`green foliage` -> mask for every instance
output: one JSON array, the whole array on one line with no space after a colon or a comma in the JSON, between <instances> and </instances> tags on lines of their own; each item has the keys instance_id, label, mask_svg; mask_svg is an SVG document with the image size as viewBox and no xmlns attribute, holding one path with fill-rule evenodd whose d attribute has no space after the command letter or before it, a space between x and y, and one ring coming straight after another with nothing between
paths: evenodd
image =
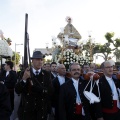
<instances>
[{"instance_id":1,"label":"green foliage","mask_svg":"<svg viewBox=\"0 0 120 120\"><path fill-rule=\"evenodd\" d=\"M116 42L115 45L116 49L118 47L120 47L120 38L116 38L114 41Z\"/></svg>"},{"instance_id":2,"label":"green foliage","mask_svg":"<svg viewBox=\"0 0 120 120\"><path fill-rule=\"evenodd\" d=\"M112 37L113 39L114 35L114 32L107 32L105 35L105 37L108 41L109 43L113 43Z\"/></svg>"},{"instance_id":3,"label":"green foliage","mask_svg":"<svg viewBox=\"0 0 120 120\"><path fill-rule=\"evenodd\" d=\"M96 47L93 48L94 53L93 51L93 54L97 53L101 53L100 48L102 47L100 46L102 45L98 44L94 46Z\"/></svg>"},{"instance_id":4,"label":"green foliage","mask_svg":"<svg viewBox=\"0 0 120 120\"><path fill-rule=\"evenodd\" d=\"M113 39L114 35L114 32L108 32L105 34L106 42L106 43L102 45L100 44L95 45L93 49L93 54L98 53L99 53L103 54L103 58L106 60L107 60L109 56L113 51L115 56L116 54L116 57L119 55L115 50L119 49L117 48L120 47L120 38ZM115 47L111 48L111 45Z\"/></svg>"},{"instance_id":5,"label":"green foliage","mask_svg":"<svg viewBox=\"0 0 120 120\"><path fill-rule=\"evenodd\" d=\"M19 64L20 60L20 55L16 52L17 53L13 52L12 60L15 65L15 53L16 55L16 64Z\"/></svg>"},{"instance_id":6,"label":"green foliage","mask_svg":"<svg viewBox=\"0 0 120 120\"><path fill-rule=\"evenodd\" d=\"M5 39L10 47L12 40L9 38L4 38L4 41Z\"/></svg>"},{"instance_id":7,"label":"green foliage","mask_svg":"<svg viewBox=\"0 0 120 120\"><path fill-rule=\"evenodd\" d=\"M116 49L114 53L115 56L119 59L120 59L120 50L118 49Z\"/></svg>"}]
</instances>

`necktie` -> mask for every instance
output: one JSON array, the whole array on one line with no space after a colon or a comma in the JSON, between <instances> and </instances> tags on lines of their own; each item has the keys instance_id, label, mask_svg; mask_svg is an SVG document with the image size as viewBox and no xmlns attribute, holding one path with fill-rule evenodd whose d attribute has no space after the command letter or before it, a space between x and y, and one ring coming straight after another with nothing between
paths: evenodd
<instances>
[{"instance_id":1,"label":"necktie","mask_svg":"<svg viewBox=\"0 0 120 120\"><path fill-rule=\"evenodd\" d=\"M39 75L39 73L36 69L36 73L35 71L36 75Z\"/></svg>"}]
</instances>

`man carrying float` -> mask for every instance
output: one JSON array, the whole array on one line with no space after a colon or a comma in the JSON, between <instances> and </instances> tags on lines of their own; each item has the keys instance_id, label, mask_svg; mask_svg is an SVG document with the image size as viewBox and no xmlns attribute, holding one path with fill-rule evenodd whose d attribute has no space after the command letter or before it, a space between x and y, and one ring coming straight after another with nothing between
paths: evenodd
<instances>
[{"instance_id":1,"label":"man carrying float","mask_svg":"<svg viewBox=\"0 0 120 120\"><path fill-rule=\"evenodd\" d=\"M84 94L91 103L94 103L96 102L99 103L94 105L95 110L94 112L96 113L94 113L97 120L120 120L120 83L118 79L119 77L119 72L116 76L116 80L114 77L113 79L113 66L112 62L108 61L104 61L106 62L102 63L101 67L103 71L103 75L96 81L91 84L92 86L90 90L91 91L86 91L85 89ZM85 77L85 79L87 79L89 75L91 79L90 80L92 83L92 76L94 79L94 74L96 73L88 73ZM96 95L92 93L92 92L93 86L95 90L96 89L97 92L98 90L98 96L96 93ZM98 87L97 89L94 87L94 83L96 83Z\"/></svg>"}]
</instances>

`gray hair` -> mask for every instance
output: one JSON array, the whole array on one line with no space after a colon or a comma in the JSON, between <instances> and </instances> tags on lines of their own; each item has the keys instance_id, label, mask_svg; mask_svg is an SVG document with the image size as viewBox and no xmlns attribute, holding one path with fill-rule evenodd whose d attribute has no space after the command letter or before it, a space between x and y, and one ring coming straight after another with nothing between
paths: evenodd
<instances>
[{"instance_id":1,"label":"gray hair","mask_svg":"<svg viewBox=\"0 0 120 120\"><path fill-rule=\"evenodd\" d=\"M69 67L69 71L71 71L71 67L74 65L79 65L80 67L80 64L75 62L74 62L70 64Z\"/></svg>"},{"instance_id":2,"label":"gray hair","mask_svg":"<svg viewBox=\"0 0 120 120\"><path fill-rule=\"evenodd\" d=\"M110 64L112 63L108 60L106 61L105 61L101 64L100 68L103 69L105 66L105 64L110 63Z\"/></svg>"},{"instance_id":3,"label":"gray hair","mask_svg":"<svg viewBox=\"0 0 120 120\"><path fill-rule=\"evenodd\" d=\"M65 64L57 64L56 70L57 69L61 68L60 67L64 65Z\"/></svg>"}]
</instances>

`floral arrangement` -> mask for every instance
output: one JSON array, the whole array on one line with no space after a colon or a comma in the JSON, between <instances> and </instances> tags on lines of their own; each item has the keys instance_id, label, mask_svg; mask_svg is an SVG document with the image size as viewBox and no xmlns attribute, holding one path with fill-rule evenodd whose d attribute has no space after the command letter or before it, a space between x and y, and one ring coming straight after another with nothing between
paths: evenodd
<instances>
[{"instance_id":1,"label":"floral arrangement","mask_svg":"<svg viewBox=\"0 0 120 120\"><path fill-rule=\"evenodd\" d=\"M74 49L66 49L66 50L60 53L56 58L56 62L59 63L63 63L65 66L68 72L69 68L69 64L75 62L79 63L81 67L84 63L90 63L90 58L88 57L81 56L74 53L73 50Z\"/></svg>"}]
</instances>

